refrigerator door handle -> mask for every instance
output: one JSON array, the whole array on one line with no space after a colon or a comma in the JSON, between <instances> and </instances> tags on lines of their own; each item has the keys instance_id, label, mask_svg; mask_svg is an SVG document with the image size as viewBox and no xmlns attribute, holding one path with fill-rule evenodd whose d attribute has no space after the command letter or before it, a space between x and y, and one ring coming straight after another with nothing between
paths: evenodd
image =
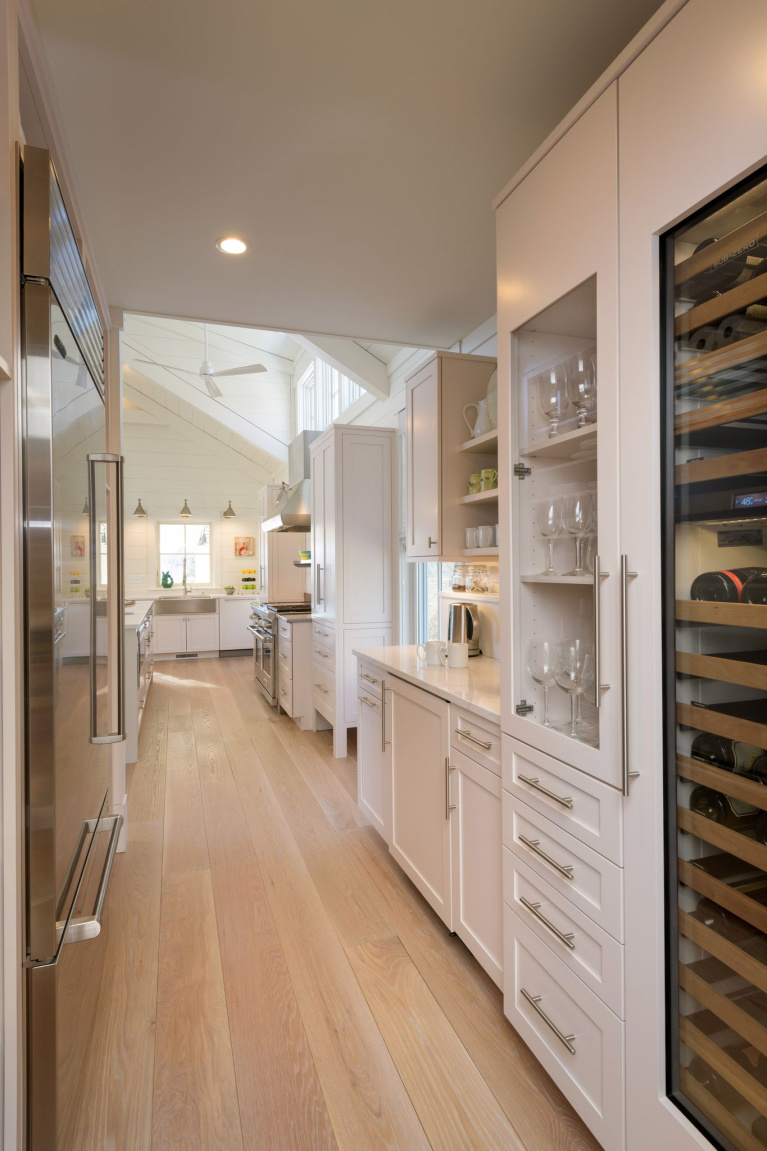
<instances>
[{"instance_id":1,"label":"refrigerator door handle","mask_svg":"<svg viewBox=\"0 0 767 1151\"><path fill-rule=\"evenodd\" d=\"M123 456L107 453L88 454L89 529L91 609L90 682L91 744L109 744L121 742L126 739L124 696L124 618L123 533L124 529L123 470ZM113 506L114 510L115 544L114 553L107 552L111 578L107 590L107 628L116 638L115 652L116 664L116 731L99 732L97 701L97 590L99 573L98 528L96 517L96 497L95 466L100 463L114 466Z\"/></svg>"},{"instance_id":2,"label":"refrigerator door handle","mask_svg":"<svg viewBox=\"0 0 767 1151\"><path fill-rule=\"evenodd\" d=\"M89 822L94 824L93 831L105 831L111 828L109 842L92 914L88 916L71 918L68 923L57 924L57 933L60 939L62 935L64 944L74 943L94 938L100 934L104 904L109 886L119 838L123 823L123 815L113 815Z\"/></svg>"}]
</instances>

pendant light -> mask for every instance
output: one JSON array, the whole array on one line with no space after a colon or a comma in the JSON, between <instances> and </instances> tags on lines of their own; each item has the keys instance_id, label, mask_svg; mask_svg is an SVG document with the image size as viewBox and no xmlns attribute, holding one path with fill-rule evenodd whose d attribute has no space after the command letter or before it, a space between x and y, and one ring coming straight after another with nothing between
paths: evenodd
<instances>
[{"instance_id":1,"label":"pendant light","mask_svg":"<svg viewBox=\"0 0 767 1151\"><path fill-rule=\"evenodd\" d=\"M147 511L143 508L140 497L136 508L133 513L134 517L140 517L144 518L147 517Z\"/></svg>"},{"instance_id":2,"label":"pendant light","mask_svg":"<svg viewBox=\"0 0 767 1151\"><path fill-rule=\"evenodd\" d=\"M190 518L192 515L191 511L188 506L186 498L185 499L183 506L179 514L181 518Z\"/></svg>"},{"instance_id":3,"label":"pendant light","mask_svg":"<svg viewBox=\"0 0 767 1151\"><path fill-rule=\"evenodd\" d=\"M229 501L227 509L223 513L223 518L236 518L236 514L233 509L231 501Z\"/></svg>"},{"instance_id":4,"label":"pendant light","mask_svg":"<svg viewBox=\"0 0 767 1151\"><path fill-rule=\"evenodd\" d=\"M89 515L90 513L89 503L87 495L86 495L81 515Z\"/></svg>"}]
</instances>

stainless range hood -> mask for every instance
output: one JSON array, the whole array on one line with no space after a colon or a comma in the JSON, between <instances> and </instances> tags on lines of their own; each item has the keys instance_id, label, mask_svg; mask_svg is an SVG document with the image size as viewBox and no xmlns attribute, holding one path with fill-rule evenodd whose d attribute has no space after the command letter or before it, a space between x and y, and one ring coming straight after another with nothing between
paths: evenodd
<instances>
[{"instance_id":1,"label":"stainless range hood","mask_svg":"<svg viewBox=\"0 0 767 1151\"><path fill-rule=\"evenodd\" d=\"M310 444L321 433L314 431L304 431L292 441L289 447L289 483L283 485L283 491L278 498L274 515L262 523L262 530L272 532L298 532L305 533L311 531L311 493Z\"/></svg>"}]
</instances>

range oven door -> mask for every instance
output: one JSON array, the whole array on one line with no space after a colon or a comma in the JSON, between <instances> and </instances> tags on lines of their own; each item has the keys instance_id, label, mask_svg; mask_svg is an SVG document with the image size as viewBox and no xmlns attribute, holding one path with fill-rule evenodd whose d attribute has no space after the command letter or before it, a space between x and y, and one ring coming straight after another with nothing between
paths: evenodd
<instances>
[{"instance_id":1,"label":"range oven door","mask_svg":"<svg viewBox=\"0 0 767 1151\"><path fill-rule=\"evenodd\" d=\"M274 663L273 636L271 632L257 624L252 624L248 626L254 638L254 677L261 686L269 699L274 700L274 682L273 671Z\"/></svg>"}]
</instances>

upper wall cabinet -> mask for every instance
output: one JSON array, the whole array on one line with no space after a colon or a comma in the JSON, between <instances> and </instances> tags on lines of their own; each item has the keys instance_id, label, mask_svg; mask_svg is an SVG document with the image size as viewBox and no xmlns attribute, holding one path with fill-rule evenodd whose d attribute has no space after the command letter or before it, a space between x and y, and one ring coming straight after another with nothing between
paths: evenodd
<instances>
[{"instance_id":1,"label":"upper wall cabinet","mask_svg":"<svg viewBox=\"0 0 767 1151\"><path fill-rule=\"evenodd\" d=\"M480 547L479 541L467 540L466 530L494 526L498 521L498 461L497 404L493 378L496 368L495 359L439 352L407 379L407 556L409 560L433 560L458 559L474 555L497 556L495 540ZM479 479L470 485L470 476L480 476L486 472L481 491Z\"/></svg>"},{"instance_id":2,"label":"upper wall cabinet","mask_svg":"<svg viewBox=\"0 0 767 1151\"><path fill-rule=\"evenodd\" d=\"M622 679L620 635L621 569L618 529L617 275L617 92L613 84L499 208L499 423L502 435L498 469L506 480L499 485L503 600L507 614L502 689L502 719L504 731L614 786L621 784Z\"/></svg>"}]
</instances>

